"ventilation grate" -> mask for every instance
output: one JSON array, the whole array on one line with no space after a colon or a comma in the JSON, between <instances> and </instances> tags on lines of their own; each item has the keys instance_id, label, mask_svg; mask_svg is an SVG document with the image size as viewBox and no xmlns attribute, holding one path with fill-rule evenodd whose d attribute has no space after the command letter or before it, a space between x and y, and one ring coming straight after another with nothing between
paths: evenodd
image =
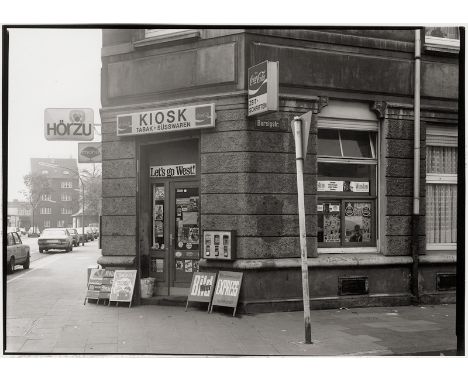
<instances>
[{"instance_id":1,"label":"ventilation grate","mask_svg":"<svg viewBox=\"0 0 468 382\"><path fill-rule=\"evenodd\" d=\"M445 291L456 290L456 274L454 273L438 273L436 276L436 282L437 290L440 291Z\"/></svg>"},{"instance_id":2,"label":"ventilation grate","mask_svg":"<svg viewBox=\"0 0 468 382\"><path fill-rule=\"evenodd\" d=\"M368 276L351 276L349 277L339 277L338 282L339 282L339 286L338 295L363 295L369 293L368 286Z\"/></svg>"}]
</instances>

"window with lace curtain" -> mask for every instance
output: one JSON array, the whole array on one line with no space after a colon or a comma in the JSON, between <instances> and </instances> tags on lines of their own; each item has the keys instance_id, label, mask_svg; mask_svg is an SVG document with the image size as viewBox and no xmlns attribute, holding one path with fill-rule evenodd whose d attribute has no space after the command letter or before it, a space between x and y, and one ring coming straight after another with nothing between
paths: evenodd
<instances>
[{"instance_id":1,"label":"window with lace curtain","mask_svg":"<svg viewBox=\"0 0 468 382\"><path fill-rule=\"evenodd\" d=\"M447 250L456 249L457 235L457 165L458 158L457 137L456 130L428 128L426 142L426 241L428 250L435 249Z\"/></svg>"}]
</instances>

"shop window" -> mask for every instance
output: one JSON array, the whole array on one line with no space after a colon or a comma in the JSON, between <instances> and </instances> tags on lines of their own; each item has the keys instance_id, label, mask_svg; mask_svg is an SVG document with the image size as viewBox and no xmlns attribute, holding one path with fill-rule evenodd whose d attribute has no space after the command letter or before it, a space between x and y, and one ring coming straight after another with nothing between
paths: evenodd
<instances>
[{"instance_id":1,"label":"shop window","mask_svg":"<svg viewBox=\"0 0 468 382\"><path fill-rule=\"evenodd\" d=\"M426 50L442 51L449 52L458 52L460 47L459 27L425 27L425 46Z\"/></svg>"},{"instance_id":2,"label":"shop window","mask_svg":"<svg viewBox=\"0 0 468 382\"><path fill-rule=\"evenodd\" d=\"M318 146L319 150L318 167L318 204L317 208L318 222L318 241L319 247L362 247L368 246L375 247L376 243L375 223L376 219L376 190L377 160L375 155L376 133L365 131L321 129L318 133Z\"/></svg>"},{"instance_id":3,"label":"shop window","mask_svg":"<svg viewBox=\"0 0 468 382\"><path fill-rule=\"evenodd\" d=\"M432 128L427 128L426 151L426 241L428 250L456 250L457 234L457 165L458 159L457 136L456 130L452 130Z\"/></svg>"}]
</instances>

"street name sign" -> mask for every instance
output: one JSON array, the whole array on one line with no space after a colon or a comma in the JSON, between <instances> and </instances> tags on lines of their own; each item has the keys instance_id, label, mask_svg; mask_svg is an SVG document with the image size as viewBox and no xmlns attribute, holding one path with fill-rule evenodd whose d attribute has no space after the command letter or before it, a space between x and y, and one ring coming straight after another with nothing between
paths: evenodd
<instances>
[{"instance_id":1,"label":"street name sign","mask_svg":"<svg viewBox=\"0 0 468 382\"><path fill-rule=\"evenodd\" d=\"M233 316L235 316L238 301L242 282L243 272L235 272L219 271L215 289L214 292L210 312L212 312L214 305L221 306L230 307L234 308Z\"/></svg>"},{"instance_id":2,"label":"street name sign","mask_svg":"<svg viewBox=\"0 0 468 382\"><path fill-rule=\"evenodd\" d=\"M215 126L215 104L206 104L201 105L178 107L149 111L145 111L117 116L117 136L128 136L161 133L165 133L175 131L183 131L213 127Z\"/></svg>"},{"instance_id":3,"label":"street name sign","mask_svg":"<svg viewBox=\"0 0 468 382\"><path fill-rule=\"evenodd\" d=\"M102 163L102 142L91 142L89 143L78 143L78 163Z\"/></svg>"},{"instance_id":4,"label":"street name sign","mask_svg":"<svg viewBox=\"0 0 468 382\"><path fill-rule=\"evenodd\" d=\"M189 301L199 302L203 302L208 303L208 310L209 310L214 289L215 285L216 277L216 273L200 272L194 272L187 300L185 311L187 311Z\"/></svg>"},{"instance_id":5,"label":"street name sign","mask_svg":"<svg viewBox=\"0 0 468 382\"><path fill-rule=\"evenodd\" d=\"M94 113L92 108L46 108L44 114L44 133L46 140L55 141L92 141L94 138Z\"/></svg>"},{"instance_id":6,"label":"street name sign","mask_svg":"<svg viewBox=\"0 0 468 382\"><path fill-rule=\"evenodd\" d=\"M264 61L248 69L248 116L259 115L274 111L278 111L279 97L279 62Z\"/></svg>"}]
</instances>

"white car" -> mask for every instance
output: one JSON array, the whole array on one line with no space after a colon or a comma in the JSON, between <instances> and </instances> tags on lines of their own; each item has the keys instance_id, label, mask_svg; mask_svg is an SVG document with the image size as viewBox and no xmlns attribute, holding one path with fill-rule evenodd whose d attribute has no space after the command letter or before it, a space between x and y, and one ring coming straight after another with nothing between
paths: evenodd
<instances>
[{"instance_id":1,"label":"white car","mask_svg":"<svg viewBox=\"0 0 468 382\"><path fill-rule=\"evenodd\" d=\"M17 232L7 232L7 272L9 273L13 273L16 265L23 265L23 269L28 269L30 265L30 246L23 244Z\"/></svg>"}]
</instances>

